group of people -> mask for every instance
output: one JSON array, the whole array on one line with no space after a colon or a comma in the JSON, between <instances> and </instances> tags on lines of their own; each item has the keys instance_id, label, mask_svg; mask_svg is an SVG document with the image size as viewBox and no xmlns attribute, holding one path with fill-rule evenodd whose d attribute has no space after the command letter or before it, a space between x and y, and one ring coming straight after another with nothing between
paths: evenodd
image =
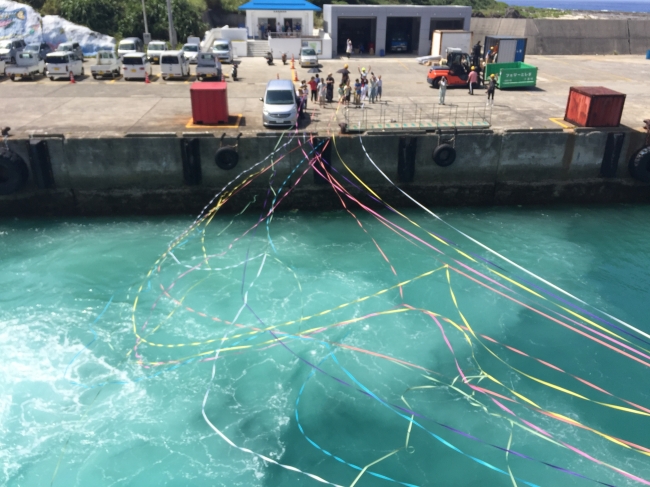
<instances>
[{"instance_id":1,"label":"group of people","mask_svg":"<svg viewBox=\"0 0 650 487\"><path fill-rule=\"evenodd\" d=\"M494 95L496 88L496 78L495 74L491 74L487 80L484 83L487 95L487 105L493 105L494 101ZM474 89L480 87L480 81L478 72L473 65L468 76L468 93L472 96L474 93ZM439 83L439 104L445 105L445 100L448 83L446 77L442 77Z\"/></svg>"},{"instance_id":2,"label":"group of people","mask_svg":"<svg viewBox=\"0 0 650 487\"><path fill-rule=\"evenodd\" d=\"M307 105L308 97L313 102L319 103L322 106L333 101L335 80L330 72L327 77L323 78L318 75L312 76L308 83L304 80L302 80L299 90L299 94L301 99L301 111L304 111Z\"/></svg>"},{"instance_id":3,"label":"group of people","mask_svg":"<svg viewBox=\"0 0 650 487\"><path fill-rule=\"evenodd\" d=\"M292 34L294 33L299 34L301 31L301 25L298 21L293 27L287 20L284 25L279 22L274 26L269 22L268 24L263 22L258 24L258 28L260 39L268 39L270 33L275 33Z\"/></svg>"},{"instance_id":4,"label":"group of people","mask_svg":"<svg viewBox=\"0 0 650 487\"><path fill-rule=\"evenodd\" d=\"M358 106L367 101L374 103L381 101L383 83L380 75L376 76L371 70L370 65L367 70L365 67L359 68L359 78L355 79L354 84L352 84L347 64L346 63L341 71L342 78L338 88L339 102L343 104L349 105L351 101Z\"/></svg>"},{"instance_id":5,"label":"group of people","mask_svg":"<svg viewBox=\"0 0 650 487\"><path fill-rule=\"evenodd\" d=\"M381 75L377 76L371 70L370 65L367 70L365 67L359 68L359 77L354 80L354 84L352 84L348 64L345 64L343 69L339 71L342 75L338 88L338 99L339 103L348 105L352 102L356 105L360 105L365 102L375 103L380 101L382 96L382 83ZM317 74L308 81L303 80L299 89L299 93L301 101L301 112L306 108L308 98L313 102L323 106L327 103L333 103L335 80L331 72L324 79Z\"/></svg>"}]
</instances>

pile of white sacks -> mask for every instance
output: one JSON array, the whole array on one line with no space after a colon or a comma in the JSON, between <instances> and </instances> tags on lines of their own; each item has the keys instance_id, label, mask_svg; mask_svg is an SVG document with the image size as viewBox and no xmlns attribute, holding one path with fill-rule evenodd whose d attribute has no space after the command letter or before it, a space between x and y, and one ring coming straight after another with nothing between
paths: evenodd
<instances>
[{"instance_id":1,"label":"pile of white sacks","mask_svg":"<svg viewBox=\"0 0 650 487\"><path fill-rule=\"evenodd\" d=\"M53 49L63 42L79 42L85 55L95 54L98 50L115 49L115 38L95 32L86 27L75 24L57 16L46 15L42 16L30 6L9 0L0 0L0 40L15 38L23 38L27 44L32 43L47 42Z\"/></svg>"}]
</instances>

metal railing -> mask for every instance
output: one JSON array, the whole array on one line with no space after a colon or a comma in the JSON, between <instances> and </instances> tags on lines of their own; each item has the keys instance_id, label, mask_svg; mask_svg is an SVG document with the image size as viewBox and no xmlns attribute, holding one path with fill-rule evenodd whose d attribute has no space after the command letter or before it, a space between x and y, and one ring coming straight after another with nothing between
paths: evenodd
<instances>
[{"instance_id":1,"label":"metal railing","mask_svg":"<svg viewBox=\"0 0 650 487\"><path fill-rule=\"evenodd\" d=\"M415 103L404 105L395 105L383 103L365 103L358 106L353 104L344 107L344 118L348 131L387 130L391 131L408 130L433 130L449 128L489 128L491 124L492 107L483 103L468 103L441 105L436 103L428 104Z\"/></svg>"}]
</instances>

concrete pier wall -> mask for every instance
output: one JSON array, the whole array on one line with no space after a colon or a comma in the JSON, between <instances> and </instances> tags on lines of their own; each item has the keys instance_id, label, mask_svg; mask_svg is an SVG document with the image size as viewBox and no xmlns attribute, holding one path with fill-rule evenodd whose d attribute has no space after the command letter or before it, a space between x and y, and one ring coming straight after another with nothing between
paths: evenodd
<instances>
[{"instance_id":1,"label":"concrete pier wall","mask_svg":"<svg viewBox=\"0 0 650 487\"><path fill-rule=\"evenodd\" d=\"M484 40L486 35L504 35L528 38L527 54L540 55L583 55L606 54L645 54L650 47L650 20L606 19L578 19L574 20L552 19L511 19L471 18L471 30L473 34L473 43Z\"/></svg>"},{"instance_id":2,"label":"concrete pier wall","mask_svg":"<svg viewBox=\"0 0 650 487\"><path fill-rule=\"evenodd\" d=\"M630 179L627 166L631 155L643 145L645 134L622 128L614 131L625 135L615 178L601 178L601 166L609 132L591 129L558 130L520 130L495 133L491 131L395 134L338 135L334 139L315 137L312 142L326 148L324 157L331 161L331 173L363 203L376 205L365 193L355 175L393 205L413 205L374 168L373 162L398 186L426 205L475 205L633 202L650 201L650 185ZM244 171L247 176L266 168L266 172L237 190L225 209L238 210L258 195L255 205L260 205L270 180L275 192L296 187L281 203L280 208L322 209L341 207L338 197L328 184L324 184L306 163L304 153L313 151L308 136L278 142L278 136L243 137L238 142L239 164L232 170L219 169L213 157L221 145L237 145L235 138L218 139L211 134L192 134L200 155L200 183L188 186L184 171L182 144L187 138L170 134L143 137L47 137L40 139L12 139L8 144L31 167L27 186L14 194L0 197L0 216L198 213L223 188ZM30 164L29 145L39 140L46 140L55 188L39 189ZM440 143L451 143L457 150L456 162L447 167L440 167L432 161L432 153ZM400 160L410 168L400 173L398 166ZM276 164L268 169L274 149ZM415 148L410 152L403 150L407 146Z\"/></svg>"}]
</instances>

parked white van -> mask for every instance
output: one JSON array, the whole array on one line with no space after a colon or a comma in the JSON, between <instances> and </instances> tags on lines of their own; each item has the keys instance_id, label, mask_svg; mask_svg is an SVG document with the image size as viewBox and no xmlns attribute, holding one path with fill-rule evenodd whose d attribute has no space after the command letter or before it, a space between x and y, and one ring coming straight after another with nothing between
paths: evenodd
<instances>
[{"instance_id":1,"label":"parked white van","mask_svg":"<svg viewBox=\"0 0 650 487\"><path fill-rule=\"evenodd\" d=\"M183 46L182 51L187 59L192 63L196 63L198 54L200 50L199 44L192 43L188 43Z\"/></svg>"},{"instance_id":2,"label":"parked white van","mask_svg":"<svg viewBox=\"0 0 650 487\"><path fill-rule=\"evenodd\" d=\"M161 77L165 80L172 78L183 78L190 75L190 61L184 55L183 51L167 51L163 53L160 61Z\"/></svg>"},{"instance_id":3,"label":"parked white van","mask_svg":"<svg viewBox=\"0 0 650 487\"><path fill-rule=\"evenodd\" d=\"M122 57L124 79L128 81L132 79L145 79L147 73L150 77L152 73L152 68L150 63L147 58L146 54L142 52L138 52L136 53L130 53L126 54Z\"/></svg>"},{"instance_id":4,"label":"parked white van","mask_svg":"<svg viewBox=\"0 0 650 487\"><path fill-rule=\"evenodd\" d=\"M167 50L167 46L165 42L161 41L157 41L153 40L148 44L147 49L147 55L150 62L155 63L159 63L161 57Z\"/></svg>"},{"instance_id":5,"label":"parked white van","mask_svg":"<svg viewBox=\"0 0 650 487\"><path fill-rule=\"evenodd\" d=\"M117 50L118 57L122 57L126 54L136 52L144 52L144 47L142 42L139 38L133 37L122 39L119 43Z\"/></svg>"},{"instance_id":6,"label":"parked white van","mask_svg":"<svg viewBox=\"0 0 650 487\"><path fill-rule=\"evenodd\" d=\"M46 59L46 69L48 77L53 81L59 78L69 78L71 71L74 76L83 76L84 74L83 62L72 52L59 51L47 54Z\"/></svg>"},{"instance_id":7,"label":"parked white van","mask_svg":"<svg viewBox=\"0 0 650 487\"><path fill-rule=\"evenodd\" d=\"M216 39L213 43L212 51L217 57L221 62L229 63L233 63L233 49L231 41L228 39Z\"/></svg>"}]
</instances>

